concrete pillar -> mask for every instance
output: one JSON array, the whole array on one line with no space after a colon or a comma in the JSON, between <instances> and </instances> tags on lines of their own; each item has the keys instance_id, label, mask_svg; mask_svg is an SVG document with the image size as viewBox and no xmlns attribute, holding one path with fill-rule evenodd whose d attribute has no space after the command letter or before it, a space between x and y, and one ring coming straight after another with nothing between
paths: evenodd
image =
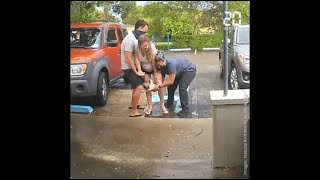
<instances>
[{"instance_id":1,"label":"concrete pillar","mask_svg":"<svg viewBox=\"0 0 320 180\"><path fill-rule=\"evenodd\" d=\"M213 168L228 167L243 167L243 174L247 176L247 172L249 164L249 131L248 120L250 119L249 115L250 103L249 104L250 96L250 92L248 88L243 90L229 90L227 96L224 96L224 91L220 90L210 91L211 101L212 106L213 104Z\"/></svg>"}]
</instances>

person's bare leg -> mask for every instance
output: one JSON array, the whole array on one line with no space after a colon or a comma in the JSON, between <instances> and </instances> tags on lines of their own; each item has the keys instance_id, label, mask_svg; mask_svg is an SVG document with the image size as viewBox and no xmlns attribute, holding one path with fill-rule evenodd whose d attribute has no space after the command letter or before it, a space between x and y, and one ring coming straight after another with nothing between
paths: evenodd
<instances>
[{"instance_id":1,"label":"person's bare leg","mask_svg":"<svg viewBox=\"0 0 320 180\"><path fill-rule=\"evenodd\" d=\"M145 87L149 88L149 84L150 76L149 74L146 74L143 76L144 82Z\"/></svg>"},{"instance_id":2,"label":"person's bare leg","mask_svg":"<svg viewBox=\"0 0 320 180\"><path fill-rule=\"evenodd\" d=\"M158 93L160 100L160 105L162 109L163 113L167 114L168 112L167 108L165 106L164 100L164 96L166 88L164 86L162 89L161 87L158 91ZM162 83L164 80L164 78L160 76L159 78L160 82L157 84L162 84Z\"/></svg>"},{"instance_id":3,"label":"person's bare leg","mask_svg":"<svg viewBox=\"0 0 320 180\"><path fill-rule=\"evenodd\" d=\"M143 90L144 89L142 85L139 85L139 86L134 89L133 88L132 95L132 105L131 116L137 115L141 114L138 111L137 107L140 99L141 93Z\"/></svg>"},{"instance_id":4,"label":"person's bare leg","mask_svg":"<svg viewBox=\"0 0 320 180\"><path fill-rule=\"evenodd\" d=\"M153 107L152 100L152 92L150 91L146 91L147 102L148 106L147 111L150 112L152 111L152 105ZM148 88L150 84L149 85L150 78L151 80L151 75L149 74L145 74L144 79L145 82L148 82Z\"/></svg>"},{"instance_id":5,"label":"person's bare leg","mask_svg":"<svg viewBox=\"0 0 320 180\"><path fill-rule=\"evenodd\" d=\"M152 92L150 91L146 91L147 102L148 106L147 112L150 113L151 112L153 108L152 99Z\"/></svg>"}]
</instances>

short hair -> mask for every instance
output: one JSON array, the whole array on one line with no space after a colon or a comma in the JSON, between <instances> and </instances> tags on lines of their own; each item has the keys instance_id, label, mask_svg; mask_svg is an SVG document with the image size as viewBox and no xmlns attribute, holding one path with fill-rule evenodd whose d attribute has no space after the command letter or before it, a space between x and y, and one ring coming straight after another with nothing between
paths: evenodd
<instances>
[{"instance_id":1,"label":"short hair","mask_svg":"<svg viewBox=\"0 0 320 180\"><path fill-rule=\"evenodd\" d=\"M138 20L135 24L135 30L137 30L141 25L141 27L145 27L147 24L149 26L147 22L143 20Z\"/></svg>"}]
</instances>

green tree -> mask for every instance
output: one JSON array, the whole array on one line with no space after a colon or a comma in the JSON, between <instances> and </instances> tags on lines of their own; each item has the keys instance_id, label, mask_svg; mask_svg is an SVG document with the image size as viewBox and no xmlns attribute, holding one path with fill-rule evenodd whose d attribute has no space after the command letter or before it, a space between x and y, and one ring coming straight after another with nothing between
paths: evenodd
<instances>
[{"instance_id":1,"label":"green tree","mask_svg":"<svg viewBox=\"0 0 320 180\"><path fill-rule=\"evenodd\" d=\"M71 1L70 4L71 2L70 6L71 22L87 22L91 20L92 18L92 14L95 10L95 9L97 2L95 1Z\"/></svg>"},{"instance_id":2,"label":"green tree","mask_svg":"<svg viewBox=\"0 0 320 180\"><path fill-rule=\"evenodd\" d=\"M190 15L182 10L183 7L179 6L179 4L173 2L165 1L160 1L156 2L148 2L144 7L143 12L143 16L146 18L150 19L149 25L150 23L149 33L159 37L161 37L167 34L176 35L186 34L190 34L194 31L193 30L192 24L189 17Z\"/></svg>"},{"instance_id":3,"label":"green tree","mask_svg":"<svg viewBox=\"0 0 320 180\"><path fill-rule=\"evenodd\" d=\"M200 20L202 16L201 10L203 6L204 2L205 1L173 1L175 2L170 2L176 9L186 16L189 22L192 27L192 33L193 35L197 35L199 33L200 23L201 23Z\"/></svg>"},{"instance_id":4,"label":"green tree","mask_svg":"<svg viewBox=\"0 0 320 180\"><path fill-rule=\"evenodd\" d=\"M143 15L143 7L141 6L136 6L134 10L130 12L129 12L128 16L124 19L123 20L124 23L127 24L135 24L137 20L141 19L145 19Z\"/></svg>"},{"instance_id":5,"label":"green tree","mask_svg":"<svg viewBox=\"0 0 320 180\"><path fill-rule=\"evenodd\" d=\"M174 19L171 16L170 18L166 17L163 18L163 27L162 34L179 35L191 35L193 31L193 28L191 24L190 24L186 14L185 15L179 16Z\"/></svg>"},{"instance_id":6,"label":"green tree","mask_svg":"<svg viewBox=\"0 0 320 180\"><path fill-rule=\"evenodd\" d=\"M113 21L117 21L117 20L109 11L113 10L117 12L120 10L126 11L126 6L124 6L124 10L123 9L122 7L123 3L119 3L118 1L71 1L70 4L70 8L71 22L90 22L96 20ZM101 7L103 8L103 12L98 11L95 7ZM119 5L122 4L121 6Z\"/></svg>"},{"instance_id":7,"label":"green tree","mask_svg":"<svg viewBox=\"0 0 320 180\"><path fill-rule=\"evenodd\" d=\"M113 1L113 4L112 9L114 13L121 14L121 18L123 19L127 18L130 13L130 12L134 10L136 6L136 1Z\"/></svg>"},{"instance_id":8,"label":"green tree","mask_svg":"<svg viewBox=\"0 0 320 180\"><path fill-rule=\"evenodd\" d=\"M229 1L228 5L228 9L230 12L234 12L237 11L241 12L241 24L249 24L250 22L250 1ZM237 17L236 20L235 18L236 22L237 22Z\"/></svg>"},{"instance_id":9,"label":"green tree","mask_svg":"<svg viewBox=\"0 0 320 180\"><path fill-rule=\"evenodd\" d=\"M112 16L110 12L113 2L114 1L101 1L99 5L98 6L103 8L104 18L102 18L106 21L110 21L112 20Z\"/></svg>"},{"instance_id":10,"label":"green tree","mask_svg":"<svg viewBox=\"0 0 320 180\"><path fill-rule=\"evenodd\" d=\"M154 35L158 37L162 37L163 35L163 28L164 26L162 21L164 16L166 15L165 11L167 7L162 1L154 2L156 1L152 2L149 1L144 7L142 13L142 15L144 18L149 24L149 32L147 33Z\"/></svg>"},{"instance_id":11,"label":"green tree","mask_svg":"<svg viewBox=\"0 0 320 180\"><path fill-rule=\"evenodd\" d=\"M204 5L202 13L204 13L203 14L200 20L201 26L204 27L209 28L217 32L222 32L223 28L223 6L222 2L218 1L206 1Z\"/></svg>"},{"instance_id":12,"label":"green tree","mask_svg":"<svg viewBox=\"0 0 320 180\"><path fill-rule=\"evenodd\" d=\"M70 9L71 21L72 23L77 22L90 22L96 20L109 20L113 17L111 15L110 17L109 11L111 7L111 5L109 2L105 1L71 1L70 4ZM104 12L101 12L96 9L96 7L104 7Z\"/></svg>"}]
</instances>

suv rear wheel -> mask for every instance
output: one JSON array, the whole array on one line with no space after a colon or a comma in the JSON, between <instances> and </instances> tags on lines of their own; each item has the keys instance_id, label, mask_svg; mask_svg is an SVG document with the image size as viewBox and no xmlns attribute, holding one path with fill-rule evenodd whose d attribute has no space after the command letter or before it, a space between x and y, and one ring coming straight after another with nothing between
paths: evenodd
<instances>
[{"instance_id":1,"label":"suv rear wheel","mask_svg":"<svg viewBox=\"0 0 320 180\"><path fill-rule=\"evenodd\" d=\"M108 96L109 88L109 83L105 73L104 72L100 72L98 80L97 89L97 93L95 97L95 101L98 106L102 106L106 105Z\"/></svg>"},{"instance_id":2,"label":"suv rear wheel","mask_svg":"<svg viewBox=\"0 0 320 180\"><path fill-rule=\"evenodd\" d=\"M237 75L237 71L234 64L233 65L232 63L230 72L229 77L229 86L231 90L239 89L238 79Z\"/></svg>"}]
</instances>

